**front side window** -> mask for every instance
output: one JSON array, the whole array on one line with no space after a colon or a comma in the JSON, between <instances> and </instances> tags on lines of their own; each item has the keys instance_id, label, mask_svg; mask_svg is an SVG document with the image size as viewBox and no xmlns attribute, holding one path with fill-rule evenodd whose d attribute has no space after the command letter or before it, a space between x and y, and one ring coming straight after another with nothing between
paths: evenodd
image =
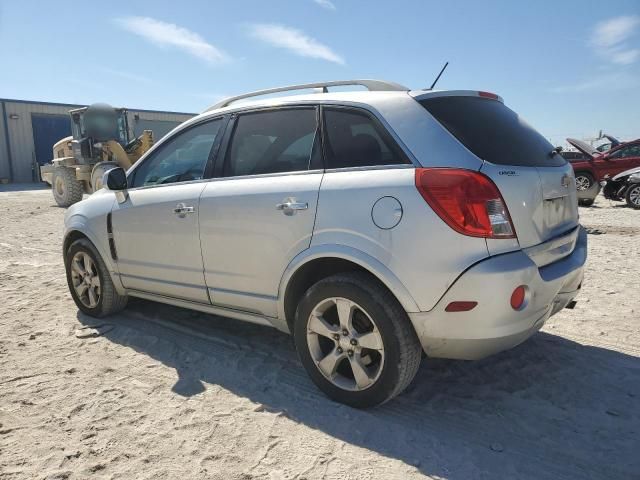
<instances>
[{"instance_id":1,"label":"front side window","mask_svg":"<svg viewBox=\"0 0 640 480\"><path fill-rule=\"evenodd\" d=\"M634 145L622 148L611 154L609 158L618 159L633 157L640 157L640 145Z\"/></svg>"},{"instance_id":2,"label":"front side window","mask_svg":"<svg viewBox=\"0 0 640 480\"><path fill-rule=\"evenodd\" d=\"M178 134L166 142L140 165L134 172L132 187L137 187L189 181L203 179L209 157L222 123L222 119L218 119L198 125Z\"/></svg>"},{"instance_id":3,"label":"front side window","mask_svg":"<svg viewBox=\"0 0 640 480\"><path fill-rule=\"evenodd\" d=\"M353 110L339 109L324 109L324 115L326 138L325 153L326 169L337 168L392 165L410 163L380 124L376 122L366 113Z\"/></svg>"},{"instance_id":4,"label":"front side window","mask_svg":"<svg viewBox=\"0 0 640 480\"><path fill-rule=\"evenodd\" d=\"M238 117L224 167L224 177L300 171L308 170L311 158L317 130L316 112L315 108L296 108L243 114Z\"/></svg>"}]
</instances>

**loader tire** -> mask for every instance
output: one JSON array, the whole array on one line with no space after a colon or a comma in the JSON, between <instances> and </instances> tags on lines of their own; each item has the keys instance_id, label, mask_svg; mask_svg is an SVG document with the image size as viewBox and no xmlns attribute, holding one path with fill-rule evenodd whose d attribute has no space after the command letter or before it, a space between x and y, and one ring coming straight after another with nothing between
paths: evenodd
<instances>
[{"instance_id":1,"label":"loader tire","mask_svg":"<svg viewBox=\"0 0 640 480\"><path fill-rule=\"evenodd\" d=\"M102 162L95 165L92 171L91 177L91 181L92 191L95 192L103 188L103 177L106 172L114 168L116 168L119 166L114 162Z\"/></svg>"},{"instance_id":2,"label":"loader tire","mask_svg":"<svg viewBox=\"0 0 640 480\"><path fill-rule=\"evenodd\" d=\"M82 182L76 179L74 168L59 167L54 170L52 177L52 193L57 204L61 207L68 207L82 200L84 191Z\"/></svg>"}]
</instances>

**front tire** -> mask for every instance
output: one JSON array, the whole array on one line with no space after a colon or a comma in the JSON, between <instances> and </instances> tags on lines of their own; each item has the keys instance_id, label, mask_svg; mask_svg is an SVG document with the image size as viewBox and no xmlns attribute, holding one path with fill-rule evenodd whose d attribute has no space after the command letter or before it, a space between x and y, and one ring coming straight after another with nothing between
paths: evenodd
<instances>
[{"instance_id":1,"label":"front tire","mask_svg":"<svg viewBox=\"0 0 640 480\"><path fill-rule=\"evenodd\" d=\"M92 171L91 177L91 181L92 191L95 192L103 188L103 178L105 173L110 170L119 166L114 162L100 162L95 165Z\"/></svg>"},{"instance_id":2,"label":"front tire","mask_svg":"<svg viewBox=\"0 0 640 480\"><path fill-rule=\"evenodd\" d=\"M590 207L591 206L594 204L594 199L579 199L579 202L578 202L580 206Z\"/></svg>"},{"instance_id":3,"label":"front tire","mask_svg":"<svg viewBox=\"0 0 640 480\"><path fill-rule=\"evenodd\" d=\"M93 244L85 237L72 243L65 256L65 266L68 286L73 299L80 310L90 316L100 318L117 312L125 308L127 301L127 296L120 295L116 290L108 270L102 258Z\"/></svg>"},{"instance_id":4,"label":"front tire","mask_svg":"<svg viewBox=\"0 0 640 480\"><path fill-rule=\"evenodd\" d=\"M589 173L585 172L579 172L575 174L576 189L579 191L586 191L590 189L594 185L595 181L593 176Z\"/></svg>"},{"instance_id":5,"label":"front tire","mask_svg":"<svg viewBox=\"0 0 640 480\"><path fill-rule=\"evenodd\" d=\"M625 196L626 203L631 207L635 209L640 209L640 184L634 184L627 189Z\"/></svg>"},{"instance_id":6,"label":"front tire","mask_svg":"<svg viewBox=\"0 0 640 480\"><path fill-rule=\"evenodd\" d=\"M294 337L297 350L302 363L314 383L329 397L339 402L358 408L366 408L382 404L399 394L411 383L419 368L422 350L418 339L405 311L389 291L368 275L360 272L353 272L330 276L314 284L305 294L297 307L294 328Z\"/></svg>"},{"instance_id":7,"label":"front tire","mask_svg":"<svg viewBox=\"0 0 640 480\"><path fill-rule=\"evenodd\" d=\"M82 200L83 194L84 192L82 183L78 180L76 178L74 169L66 167L58 167L54 169L52 176L52 193L57 204L61 207L68 207Z\"/></svg>"}]
</instances>

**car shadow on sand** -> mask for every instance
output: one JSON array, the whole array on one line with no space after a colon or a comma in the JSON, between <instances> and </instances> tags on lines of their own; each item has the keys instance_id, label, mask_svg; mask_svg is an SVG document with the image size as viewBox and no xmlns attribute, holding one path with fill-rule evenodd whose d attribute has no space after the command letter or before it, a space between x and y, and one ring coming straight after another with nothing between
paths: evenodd
<instances>
[{"instance_id":1,"label":"car shadow on sand","mask_svg":"<svg viewBox=\"0 0 640 480\"><path fill-rule=\"evenodd\" d=\"M297 358L291 338L273 329L134 299L126 311L107 320L116 327L103 334L109 341L126 346L151 357L176 370L179 379L172 389L178 395L189 397L203 392L207 384L216 385L263 405L266 411L280 412L290 418L346 442L404 462L431 476L460 480L474 478L639 478L640 470L640 357L609 349L585 345L543 332L516 348L481 361L471 362L425 359L415 380L406 392L381 407L362 411L332 402L314 387ZM79 313L78 320L85 325L104 323Z\"/></svg>"}]
</instances>

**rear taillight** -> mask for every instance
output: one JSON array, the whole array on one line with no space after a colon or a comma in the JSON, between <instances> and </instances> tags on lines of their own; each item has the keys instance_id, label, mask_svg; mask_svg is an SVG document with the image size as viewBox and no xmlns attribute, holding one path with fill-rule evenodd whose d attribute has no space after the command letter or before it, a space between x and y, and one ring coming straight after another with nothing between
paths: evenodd
<instances>
[{"instance_id":1,"label":"rear taillight","mask_svg":"<svg viewBox=\"0 0 640 480\"><path fill-rule=\"evenodd\" d=\"M416 168L415 173L415 183L418 191L440 218L456 231L469 236L489 238L516 238L515 232L505 203L496 185L486 176L477 172L463 169L443 168Z\"/></svg>"}]
</instances>

